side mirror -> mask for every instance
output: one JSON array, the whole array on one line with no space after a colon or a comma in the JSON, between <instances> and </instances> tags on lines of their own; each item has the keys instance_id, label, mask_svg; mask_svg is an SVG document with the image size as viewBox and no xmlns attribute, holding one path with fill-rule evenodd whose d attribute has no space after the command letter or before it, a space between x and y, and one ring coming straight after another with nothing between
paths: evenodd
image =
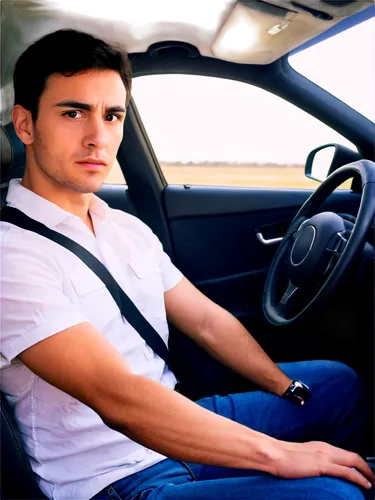
<instances>
[{"instance_id":1,"label":"side mirror","mask_svg":"<svg viewBox=\"0 0 375 500\"><path fill-rule=\"evenodd\" d=\"M305 175L310 178L321 182L326 179L329 175L340 167L347 164L362 159L359 153L341 145L337 144L327 144L317 148L310 152L307 158L305 168Z\"/></svg>"}]
</instances>

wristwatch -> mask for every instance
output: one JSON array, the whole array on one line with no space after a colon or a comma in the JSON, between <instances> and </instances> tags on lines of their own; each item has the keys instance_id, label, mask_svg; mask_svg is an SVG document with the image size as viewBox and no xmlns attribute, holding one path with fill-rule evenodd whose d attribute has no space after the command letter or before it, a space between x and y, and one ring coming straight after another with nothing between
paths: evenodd
<instances>
[{"instance_id":1,"label":"wristwatch","mask_svg":"<svg viewBox=\"0 0 375 500\"><path fill-rule=\"evenodd\" d=\"M283 395L283 397L290 400L297 405L302 406L310 399L311 395L310 391L308 386L299 380L293 380L288 388Z\"/></svg>"}]
</instances>

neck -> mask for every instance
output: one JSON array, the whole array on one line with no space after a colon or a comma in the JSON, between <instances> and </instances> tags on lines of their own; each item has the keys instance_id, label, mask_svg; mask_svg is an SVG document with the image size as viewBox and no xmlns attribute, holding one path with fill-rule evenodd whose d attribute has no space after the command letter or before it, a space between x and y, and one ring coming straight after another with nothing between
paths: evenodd
<instances>
[{"instance_id":1,"label":"neck","mask_svg":"<svg viewBox=\"0 0 375 500\"><path fill-rule=\"evenodd\" d=\"M61 184L52 180L42 172L40 172L36 175L31 175L27 167L21 183L22 186L32 191L38 195L53 203L68 212L81 218L84 223L92 230L92 225L89 213L89 208L93 193L80 193Z\"/></svg>"}]
</instances>

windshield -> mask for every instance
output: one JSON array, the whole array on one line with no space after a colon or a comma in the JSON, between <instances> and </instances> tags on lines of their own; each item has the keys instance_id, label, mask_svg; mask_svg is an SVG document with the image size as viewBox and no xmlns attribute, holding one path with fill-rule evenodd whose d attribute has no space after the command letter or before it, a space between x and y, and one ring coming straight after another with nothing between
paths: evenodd
<instances>
[{"instance_id":1,"label":"windshield","mask_svg":"<svg viewBox=\"0 0 375 500\"><path fill-rule=\"evenodd\" d=\"M375 118L375 18L372 18L289 57L289 62L293 68L374 122Z\"/></svg>"}]
</instances>

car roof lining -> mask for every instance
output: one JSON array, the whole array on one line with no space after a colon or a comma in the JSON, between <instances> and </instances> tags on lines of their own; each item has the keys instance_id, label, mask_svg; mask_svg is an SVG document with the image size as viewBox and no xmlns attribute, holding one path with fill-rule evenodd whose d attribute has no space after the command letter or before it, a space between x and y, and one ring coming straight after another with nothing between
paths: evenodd
<instances>
[{"instance_id":1,"label":"car roof lining","mask_svg":"<svg viewBox=\"0 0 375 500\"><path fill-rule=\"evenodd\" d=\"M268 64L272 62L328 29L343 19L373 4L373 0L355 0L315 2L267 2L256 0L226 0L222 9L217 9L216 19L212 25L204 25L194 22L166 16L158 20L158 16L147 16L142 18L152 20L143 24L139 22L130 22L131 16L101 16L98 8L79 9L63 8L63 4L46 0L10 0L4 4L3 9L11 11L10 19L21 27L27 23L28 27L27 33L33 38L40 36L39 24L48 30L75 28L99 35L111 41L119 43L128 53L139 52L146 52L151 44L168 40L172 40L194 44L202 56L213 57L236 63L257 64ZM226 47L223 39L229 32L238 28L239 24L243 24L251 28L253 35L249 45L240 49ZM288 21L287 28L271 36L267 31L281 21ZM324 16L320 18L312 14L317 11ZM3 21L3 27L6 31L7 25Z\"/></svg>"},{"instance_id":2,"label":"car roof lining","mask_svg":"<svg viewBox=\"0 0 375 500\"><path fill-rule=\"evenodd\" d=\"M64 9L62 0L52 2L43 0L25 0L18 2L2 0L1 32L2 47L0 119L2 123L8 123L13 102L12 74L16 60L29 44L46 34L62 28L71 28L89 32L111 43L119 45L130 53L146 52L150 46L166 40L184 42L197 48L200 54L207 57L215 58L214 47L221 55L220 48L214 45L226 22L230 19L236 9L241 9L253 15L271 16L272 24L285 17L285 12L297 14L290 23L291 27L279 34L277 40L270 36L266 36L266 42L254 54L248 53L244 57L239 53L223 54L221 59L238 62L266 64L288 52L305 41L326 30L346 17L371 5L372 1L346 0L338 2L331 2L327 0L274 0L270 1L252 0L217 0L212 23L206 26L199 25L199 7L188 20L183 18L179 19L177 9L175 18L168 21L160 20L149 25L131 25L123 19L97 18ZM322 12L333 17L333 21L324 21L307 12L306 8ZM148 5L146 0L135 0L122 4L127 8L136 2ZM186 0L178 3L183 17L183 7L190 3ZM119 5L113 0L107 0L103 5ZM75 2L68 2L71 8L80 1ZM260 23L264 17L258 17Z\"/></svg>"}]
</instances>

